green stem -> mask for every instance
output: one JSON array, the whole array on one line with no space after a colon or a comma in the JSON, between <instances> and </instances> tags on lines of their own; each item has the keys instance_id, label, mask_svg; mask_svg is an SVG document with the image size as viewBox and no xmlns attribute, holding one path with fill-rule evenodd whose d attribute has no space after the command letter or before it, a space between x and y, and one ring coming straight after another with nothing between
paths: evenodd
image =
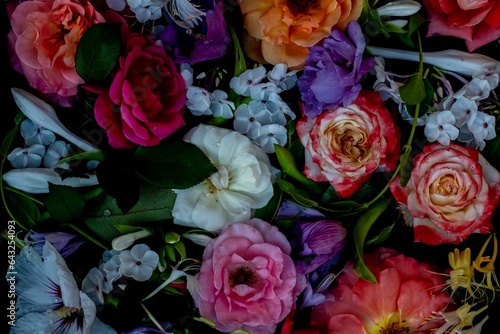
<instances>
[{"instance_id":1,"label":"green stem","mask_svg":"<svg viewBox=\"0 0 500 334\"><path fill-rule=\"evenodd\" d=\"M107 295L106 298L106 303L115 307L116 308L118 307L119 299L111 295Z\"/></svg>"},{"instance_id":2,"label":"green stem","mask_svg":"<svg viewBox=\"0 0 500 334\"><path fill-rule=\"evenodd\" d=\"M152 314L141 301L141 306L151 320L157 327L160 330L164 332L165 330Z\"/></svg>"},{"instance_id":3,"label":"green stem","mask_svg":"<svg viewBox=\"0 0 500 334\"><path fill-rule=\"evenodd\" d=\"M109 248L102 243L77 226L73 224L67 224L67 225L86 238L98 246L106 250Z\"/></svg>"},{"instance_id":4,"label":"green stem","mask_svg":"<svg viewBox=\"0 0 500 334\"><path fill-rule=\"evenodd\" d=\"M88 201L97 197L104 192L102 187L96 187L96 188L88 192L83 195L85 201Z\"/></svg>"},{"instance_id":5,"label":"green stem","mask_svg":"<svg viewBox=\"0 0 500 334\"><path fill-rule=\"evenodd\" d=\"M24 192L20 191L17 189L7 186L6 185L5 189L20 195L27 198L40 205L44 206L44 203L38 199Z\"/></svg>"}]
</instances>

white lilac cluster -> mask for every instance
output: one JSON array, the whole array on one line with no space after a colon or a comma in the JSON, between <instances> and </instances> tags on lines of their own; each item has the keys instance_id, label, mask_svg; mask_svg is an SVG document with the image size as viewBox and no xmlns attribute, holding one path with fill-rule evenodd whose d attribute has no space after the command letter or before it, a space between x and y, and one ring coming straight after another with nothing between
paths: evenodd
<instances>
[{"instance_id":1,"label":"white lilac cluster","mask_svg":"<svg viewBox=\"0 0 500 334\"><path fill-rule=\"evenodd\" d=\"M437 141L443 145L449 145L451 141L456 140L464 143L470 147L483 150L486 144L485 140L490 140L496 137L495 126L495 117L481 111L481 103L488 99L492 91L499 85L499 75L496 68L485 67L480 71L474 72L470 81L455 73L447 71L440 72L438 76L438 86L435 91L434 104L431 109L424 111L423 116L419 117L417 124L424 127L424 134L431 143ZM413 118L408 114L407 109L399 94L399 88L404 83L395 81L396 77L405 78L385 71L383 59L376 58L375 72L378 77L373 87L381 96L385 100L391 99L399 105L399 110L406 121L412 122ZM465 85L454 93L452 86L444 74L451 75Z\"/></svg>"},{"instance_id":2,"label":"white lilac cluster","mask_svg":"<svg viewBox=\"0 0 500 334\"><path fill-rule=\"evenodd\" d=\"M113 290L115 282L123 276L128 277L140 282L143 282L149 279L159 263L159 256L145 244L136 244L129 250L114 250L104 252L102 261L99 266L91 269L82 282L82 290L93 300L96 305L102 305L104 302L104 294L108 294Z\"/></svg>"},{"instance_id":3,"label":"white lilac cluster","mask_svg":"<svg viewBox=\"0 0 500 334\"><path fill-rule=\"evenodd\" d=\"M274 143L282 146L286 144L287 140L287 130L285 127L288 121L287 116L293 120L296 116L289 106L281 98L279 94L294 87L297 81L296 71L287 72L288 68L285 64L276 64L272 70L266 73L266 69L262 66L245 71L238 77L231 78L230 86L234 91L240 95L251 99L246 103L240 104L235 111L233 126L236 131L247 136L266 153L274 153Z\"/></svg>"},{"instance_id":4,"label":"white lilac cluster","mask_svg":"<svg viewBox=\"0 0 500 334\"><path fill-rule=\"evenodd\" d=\"M126 7L128 5L130 9L135 15L137 20L141 23L151 20L155 20L161 18L164 13L179 25L187 29L192 28L201 20L201 16L205 16L205 13L199 9L188 0L106 0L107 5L112 9L116 11L123 11Z\"/></svg>"},{"instance_id":5,"label":"white lilac cluster","mask_svg":"<svg viewBox=\"0 0 500 334\"><path fill-rule=\"evenodd\" d=\"M68 156L68 152L69 144L64 141L58 140L53 132L38 125L28 118L21 123L20 130L21 135L24 139L25 147L16 147L7 157L13 167L21 169L26 168L36 168L42 165L47 168L54 168L60 159ZM64 163L56 166L62 168L68 168L68 165Z\"/></svg>"}]
</instances>

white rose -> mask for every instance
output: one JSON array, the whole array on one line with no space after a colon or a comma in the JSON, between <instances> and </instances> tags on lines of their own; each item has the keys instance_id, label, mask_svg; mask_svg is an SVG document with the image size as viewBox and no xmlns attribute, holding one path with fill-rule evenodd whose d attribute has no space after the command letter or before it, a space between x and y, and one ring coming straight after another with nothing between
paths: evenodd
<instances>
[{"instance_id":1,"label":"white rose","mask_svg":"<svg viewBox=\"0 0 500 334\"><path fill-rule=\"evenodd\" d=\"M184 140L197 146L207 155L218 171L202 182L192 188L181 190L173 190L178 194L173 208L173 217L176 224L201 228L211 231L217 231L233 223L245 221L251 218L252 210L264 207L272 197L273 193L269 158L260 148L255 145L245 136L230 130L202 124L192 129L185 135Z\"/></svg>"}]
</instances>

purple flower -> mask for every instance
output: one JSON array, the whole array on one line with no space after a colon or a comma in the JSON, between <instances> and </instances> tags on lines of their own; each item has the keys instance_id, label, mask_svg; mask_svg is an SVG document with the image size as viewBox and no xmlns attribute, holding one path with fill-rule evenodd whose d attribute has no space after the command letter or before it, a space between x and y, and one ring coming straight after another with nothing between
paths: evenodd
<instances>
[{"instance_id":1,"label":"purple flower","mask_svg":"<svg viewBox=\"0 0 500 334\"><path fill-rule=\"evenodd\" d=\"M172 22L166 27L159 37L165 47L172 55L176 63L188 63L192 64L208 60L216 59L225 55L230 39L223 14L223 1L219 1L215 6L213 0L198 0L193 2L197 7L206 11L206 15L200 18L202 21L191 30L187 30Z\"/></svg>"},{"instance_id":2,"label":"purple flower","mask_svg":"<svg viewBox=\"0 0 500 334\"><path fill-rule=\"evenodd\" d=\"M340 222L332 220L327 220L323 214L314 209L308 208L304 208L293 203L285 201L281 205L276 217L277 220L290 219L296 220L292 233L294 238L290 241L292 248L292 255L296 268L298 274L307 274L312 272L324 264L328 266L335 265L339 258L345 242L347 231Z\"/></svg>"},{"instance_id":3,"label":"purple flower","mask_svg":"<svg viewBox=\"0 0 500 334\"><path fill-rule=\"evenodd\" d=\"M316 117L325 109L335 109L341 105L345 107L355 100L362 88L360 82L362 78L374 65L374 58L370 57L364 60L362 58L366 43L359 24L355 21L351 21L348 25L345 33L338 29L334 29L329 37L325 38L320 45L313 46L307 59L303 74L298 80L298 84L304 103L303 108L304 114L310 118Z\"/></svg>"},{"instance_id":4,"label":"purple flower","mask_svg":"<svg viewBox=\"0 0 500 334\"><path fill-rule=\"evenodd\" d=\"M70 255L78 249L85 241L78 240L77 235L67 233L63 232L55 232L39 233L32 231L27 234L25 240L28 244L32 244L33 248L37 253L42 254L42 250L46 240L61 254L61 256L64 258Z\"/></svg>"}]
</instances>

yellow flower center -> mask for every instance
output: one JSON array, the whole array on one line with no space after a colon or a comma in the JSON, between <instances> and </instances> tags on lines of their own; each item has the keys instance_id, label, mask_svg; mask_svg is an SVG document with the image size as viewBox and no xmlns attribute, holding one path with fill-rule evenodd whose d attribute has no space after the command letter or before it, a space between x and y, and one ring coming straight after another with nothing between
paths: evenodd
<instances>
[{"instance_id":1,"label":"yellow flower center","mask_svg":"<svg viewBox=\"0 0 500 334\"><path fill-rule=\"evenodd\" d=\"M439 195L448 196L457 194L460 190L461 189L460 184L455 175L450 174L446 174L441 177L434 182L432 192Z\"/></svg>"},{"instance_id":2,"label":"yellow flower center","mask_svg":"<svg viewBox=\"0 0 500 334\"><path fill-rule=\"evenodd\" d=\"M410 328L401 324L398 322L392 322L385 327L380 330L380 334L405 334L410 333Z\"/></svg>"},{"instance_id":3,"label":"yellow flower center","mask_svg":"<svg viewBox=\"0 0 500 334\"><path fill-rule=\"evenodd\" d=\"M370 157L371 150L369 146L366 146L368 136L366 132L355 124L349 121L336 124L325 131L325 135L329 138L331 144L332 150L346 158L353 163L362 164Z\"/></svg>"}]
</instances>

